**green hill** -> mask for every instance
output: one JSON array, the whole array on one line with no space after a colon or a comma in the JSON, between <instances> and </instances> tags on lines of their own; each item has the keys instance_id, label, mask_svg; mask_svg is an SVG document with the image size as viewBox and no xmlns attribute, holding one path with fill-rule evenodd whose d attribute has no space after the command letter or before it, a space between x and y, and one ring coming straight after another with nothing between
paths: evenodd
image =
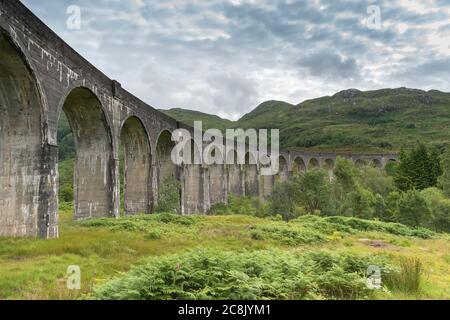
<instances>
[{"instance_id":1,"label":"green hill","mask_svg":"<svg viewBox=\"0 0 450 320\"><path fill-rule=\"evenodd\" d=\"M396 151L403 147L410 147L419 140L440 147L450 143L450 94L434 90L426 91L404 88L397 89L387 89L365 92L352 89L343 91L331 96L305 101L297 105L279 101L271 101L265 102L236 122L221 119L216 128L228 127L233 128L279 128L281 132L281 146L285 148L298 149L370 151ZM176 113L170 114L179 121L191 122L195 119L201 120L211 117L197 112L198 118L191 118L194 114L190 111L177 109ZM216 123L220 118L214 117ZM208 121L207 126L213 123Z\"/></svg>"},{"instance_id":2,"label":"green hill","mask_svg":"<svg viewBox=\"0 0 450 320\"><path fill-rule=\"evenodd\" d=\"M192 126L194 125L194 121L203 121L203 129L205 130L213 128L223 130L232 126L233 122L232 121L223 119L217 116L204 113L196 111L180 109L175 107L175 109L165 110L158 110L177 120Z\"/></svg>"}]
</instances>

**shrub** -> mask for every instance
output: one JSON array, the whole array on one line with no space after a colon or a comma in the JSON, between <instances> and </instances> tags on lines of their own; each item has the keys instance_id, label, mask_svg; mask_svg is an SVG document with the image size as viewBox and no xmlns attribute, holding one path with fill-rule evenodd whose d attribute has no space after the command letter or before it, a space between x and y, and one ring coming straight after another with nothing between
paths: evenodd
<instances>
[{"instance_id":1,"label":"shrub","mask_svg":"<svg viewBox=\"0 0 450 320\"><path fill-rule=\"evenodd\" d=\"M384 268L390 268L385 257L375 256L359 257L326 253L300 253L274 249L254 252L225 252L214 250L197 250L187 253L149 259L147 263L136 267L113 280L95 288L90 298L96 299L129 300L205 299L220 300L311 299L319 297L329 299L359 299L371 296L373 292L367 288L365 279L367 267L374 264Z\"/></svg>"},{"instance_id":2,"label":"shrub","mask_svg":"<svg viewBox=\"0 0 450 320\"><path fill-rule=\"evenodd\" d=\"M425 200L431 212L431 219L428 223L428 226L435 230L439 232L450 232L450 200L444 195L442 191L436 188L430 188L422 191L421 194Z\"/></svg>"},{"instance_id":3,"label":"shrub","mask_svg":"<svg viewBox=\"0 0 450 320\"><path fill-rule=\"evenodd\" d=\"M385 282L388 287L393 290L397 290L408 294L420 292L422 281L424 271L422 262L416 258L402 258L400 261L400 266L396 271L392 272L385 277Z\"/></svg>"},{"instance_id":4,"label":"shrub","mask_svg":"<svg viewBox=\"0 0 450 320\"><path fill-rule=\"evenodd\" d=\"M413 190L407 192L403 194L399 200L398 205L398 210L396 220L401 223L407 225L415 227L426 225L430 222L431 218L431 214L426 202L422 196L419 191Z\"/></svg>"},{"instance_id":5,"label":"shrub","mask_svg":"<svg viewBox=\"0 0 450 320\"><path fill-rule=\"evenodd\" d=\"M180 213L180 184L175 178L171 177L164 178L164 180L159 189L158 194L158 202L154 212L159 213L166 212L173 213Z\"/></svg>"},{"instance_id":6,"label":"shrub","mask_svg":"<svg viewBox=\"0 0 450 320\"><path fill-rule=\"evenodd\" d=\"M289 181L281 183L277 183L271 195L268 200L269 205L269 209L270 215L274 216L278 214L282 216L284 221L288 221L294 219L298 217L296 209L297 202L294 184Z\"/></svg>"},{"instance_id":7,"label":"shrub","mask_svg":"<svg viewBox=\"0 0 450 320\"><path fill-rule=\"evenodd\" d=\"M343 188L344 191L347 192L354 190L357 182L358 175L358 171L352 161L339 157L336 160L336 162L333 173L336 180Z\"/></svg>"},{"instance_id":8,"label":"shrub","mask_svg":"<svg viewBox=\"0 0 450 320\"><path fill-rule=\"evenodd\" d=\"M375 195L371 191L359 186L356 186L354 191L350 192L347 197L348 197L343 206L343 211L345 215L353 216L368 219L374 218L376 199Z\"/></svg>"},{"instance_id":9,"label":"shrub","mask_svg":"<svg viewBox=\"0 0 450 320\"><path fill-rule=\"evenodd\" d=\"M304 208L307 213L313 214L319 212L324 215L332 215L335 211L335 203L332 186L327 173L321 170L312 170L301 174L292 180L292 187L295 193L293 197L297 205Z\"/></svg>"}]
</instances>

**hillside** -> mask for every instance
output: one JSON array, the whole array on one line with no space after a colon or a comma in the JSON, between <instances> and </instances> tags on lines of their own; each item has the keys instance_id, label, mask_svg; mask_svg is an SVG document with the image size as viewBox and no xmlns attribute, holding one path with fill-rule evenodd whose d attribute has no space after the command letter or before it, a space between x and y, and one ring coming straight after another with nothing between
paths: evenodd
<instances>
[{"instance_id":1,"label":"hillside","mask_svg":"<svg viewBox=\"0 0 450 320\"><path fill-rule=\"evenodd\" d=\"M362 92L353 89L340 92L330 97L323 97L306 101L296 105L278 101L271 101L265 102L236 122L224 120L217 126L237 128L279 128L281 132L281 144L283 148L302 149L369 151L396 151L403 147L409 147L415 144L418 140L441 147L450 143L450 94L437 91L427 91L403 88ZM170 114L181 122L193 121L191 112L177 109L177 113ZM198 120L202 120L203 114L199 114Z\"/></svg>"},{"instance_id":2,"label":"hillside","mask_svg":"<svg viewBox=\"0 0 450 320\"><path fill-rule=\"evenodd\" d=\"M217 116L203 113L201 112L176 108L175 109L165 110L158 110L164 113L171 117L183 122L191 126L194 126L194 121L203 121L203 129L206 130L212 128L223 130L232 126L233 122L229 120L223 119Z\"/></svg>"}]
</instances>

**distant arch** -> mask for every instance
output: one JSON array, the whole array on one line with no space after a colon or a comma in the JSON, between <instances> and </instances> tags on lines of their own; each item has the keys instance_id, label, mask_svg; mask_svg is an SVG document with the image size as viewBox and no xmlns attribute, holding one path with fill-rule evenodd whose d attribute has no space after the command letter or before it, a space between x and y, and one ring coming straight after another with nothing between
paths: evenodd
<instances>
[{"instance_id":1,"label":"distant arch","mask_svg":"<svg viewBox=\"0 0 450 320\"><path fill-rule=\"evenodd\" d=\"M326 159L324 162L324 169L328 170L332 170L334 169L335 161L332 159Z\"/></svg>"},{"instance_id":2,"label":"distant arch","mask_svg":"<svg viewBox=\"0 0 450 320\"><path fill-rule=\"evenodd\" d=\"M382 168L383 166L382 162L378 159L374 159L371 161L371 165L374 167L378 168Z\"/></svg>"},{"instance_id":3,"label":"distant arch","mask_svg":"<svg viewBox=\"0 0 450 320\"><path fill-rule=\"evenodd\" d=\"M319 160L315 158L311 158L309 161L308 165L308 169L318 169L320 168L320 164Z\"/></svg>"},{"instance_id":4,"label":"distant arch","mask_svg":"<svg viewBox=\"0 0 450 320\"><path fill-rule=\"evenodd\" d=\"M306 165L304 161L301 157L296 157L293 163L292 170L292 171L294 175L297 175L301 173L306 171Z\"/></svg>"},{"instance_id":5,"label":"distant arch","mask_svg":"<svg viewBox=\"0 0 450 320\"><path fill-rule=\"evenodd\" d=\"M131 116L124 122L120 132L120 141L123 147L124 167L124 206L126 214L146 213L150 213L152 209L152 190L151 186L152 176L152 169L151 164L152 162L151 149L149 137L144 125L140 119L135 116Z\"/></svg>"},{"instance_id":6,"label":"distant arch","mask_svg":"<svg viewBox=\"0 0 450 320\"><path fill-rule=\"evenodd\" d=\"M279 180L279 182L284 182L288 180L289 174L288 162L284 156L280 155L279 158L279 171L277 176L277 180Z\"/></svg>"},{"instance_id":7,"label":"distant arch","mask_svg":"<svg viewBox=\"0 0 450 320\"><path fill-rule=\"evenodd\" d=\"M355 166L361 168L367 166L367 161L363 159L359 159L355 161Z\"/></svg>"}]
</instances>

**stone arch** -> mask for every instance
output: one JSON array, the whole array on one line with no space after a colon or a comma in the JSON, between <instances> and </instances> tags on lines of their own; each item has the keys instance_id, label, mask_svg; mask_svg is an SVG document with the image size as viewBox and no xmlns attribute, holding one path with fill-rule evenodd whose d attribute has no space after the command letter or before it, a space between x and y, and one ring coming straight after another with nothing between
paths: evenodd
<instances>
[{"instance_id":1,"label":"stone arch","mask_svg":"<svg viewBox=\"0 0 450 320\"><path fill-rule=\"evenodd\" d=\"M327 160L326 158L323 164L323 169L327 171L328 175L328 176L331 182L334 178L334 174L333 169L334 171L335 161L332 159L328 158Z\"/></svg>"},{"instance_id":2,"label":"stone arch","mask_svg":"<svg viewBox=\"0 0 450 320\"><path fill-rule=\"evenodd\" d=\"M324 162L324 169L328 170L329 171L334 169L335 161L332 159L326 159Z\"/></svg>"},{"instance_id":3,"label":"stone arch","mask_svg":"<svg viewBox=\"0 0 450 320\"><path fill-rule=\"evenodd\" d=\"M277 180L281 181L279 182L284 182L288 180L289 174L288 162L284 156L280 155L279 158L279 171L277 176Z\"/></svg>"},{"instance_id":4,"label":"stone arch","mask_svg":"<svg viewBox=\"0 0 450 320\"><path fill-rule=\"evenodd\" d=\"M159 135L157 140L156 153L155 169L156 175L156 184L155 201L158 202L159 192L163 185L165 180L170 178L178 180L179 178L179 168L172 160L172 151L176 144L172 139L172 133L167 130L163 130Z\"/></svg>"},{"instance_id":5,"label":"stone arch","mask_svg":"<svg viewBox=\"0 0 450 320\"><path fill-rule=\"evenodd\" d=\"M372 159L371 161L371 165L374 167L379 168L383 168L383 166L382 162L378 159Z\"/></svg>"},{"instance_id":6,"label":"stone arch","mask_svg":"<svg viewBox=\"0 0 450 320\"><path fill-rule=\"evenodd\" d=\"M43 123L42 114L46 108L45 97L40 89L39 82L36 77L22 50L4 31L0 28L0 193L0 236L30 236L53 237L58 236L57 226L56 199L51 198L57 194L50 194L50 190L54 190L55 179L56 157L48 159L43 146L45 142L43 134L46 127ZM45 157L47 162L47 168L40 165Z\"/></svg>"},{"instance_id":7,"label":"stone arch","mask_svg":"<svg viewBox=\"0 0 450 320\"><path fill-rule=\"evenodd\" d=\"M367 166L367 161L363 159L357 159L355 162L355 166L361 168L365 166Z\"/></svg>"},{"instance_id":8,"label":"stone arch","mask_svg":"<svg viewBox=\"0 0 450 320\"><path fill-rule=\"evenodd\" d=\"M63 111L67 117L74 137L76 152L76 158L74 178L75 218L82 219L115 215L114 191L115 179L115 170L112 133L111 127L109 126L104 109L100 101L92 91L84 87L75 87L67 96L63 105Z\"/></svg>"},{"instance_id":9,"label":"stone arch","mask_svg":"<svg viewBox=\"0 0 450 320\"><path fill-rule=\"evenodd\" d=\"M245 195L252 196L258 196L259 192L258 183L258 169L257 160L255 156L250 152L247 152L245 159L244 173L245 175Z\"/></svg>"},{"instance_id":10,"label":"stone arch","mask_svg":"<svg viewBox=\"0 0 450 320\"><path fill-rule=\"evenodd\" d=\"M306 171L306 165L303 159L304 158L298 157L294 160L292 167L292 171L294 175L297 175L301 173Z\"/></svg>"},{"instance_id":11,"label":"stone arch","mask_svg":"<svg viewBox=\"0 0 450 320\"><path fill-rule=\"evenodd\" d=\"M309 170L314 169L318 169L320 168L320 164L319 160L315 158L311 158L308 163L308 168Z\"/></svg>"},{"instance_id":12,"label":"stone arch","mask_svg":"<svg viewBox=\"0 0 450 320\"><path fill-rule=\"evenodd\" d=\"M148 134L141 120L135 116L131 116L124 122L120 132L120 141L123 147L124 165L124 208L126 214L146 213L150 213L152 209L152 187L151 189L152 173L151 166L152 160L150 142Z\"/></svg>"}]
</instances>

